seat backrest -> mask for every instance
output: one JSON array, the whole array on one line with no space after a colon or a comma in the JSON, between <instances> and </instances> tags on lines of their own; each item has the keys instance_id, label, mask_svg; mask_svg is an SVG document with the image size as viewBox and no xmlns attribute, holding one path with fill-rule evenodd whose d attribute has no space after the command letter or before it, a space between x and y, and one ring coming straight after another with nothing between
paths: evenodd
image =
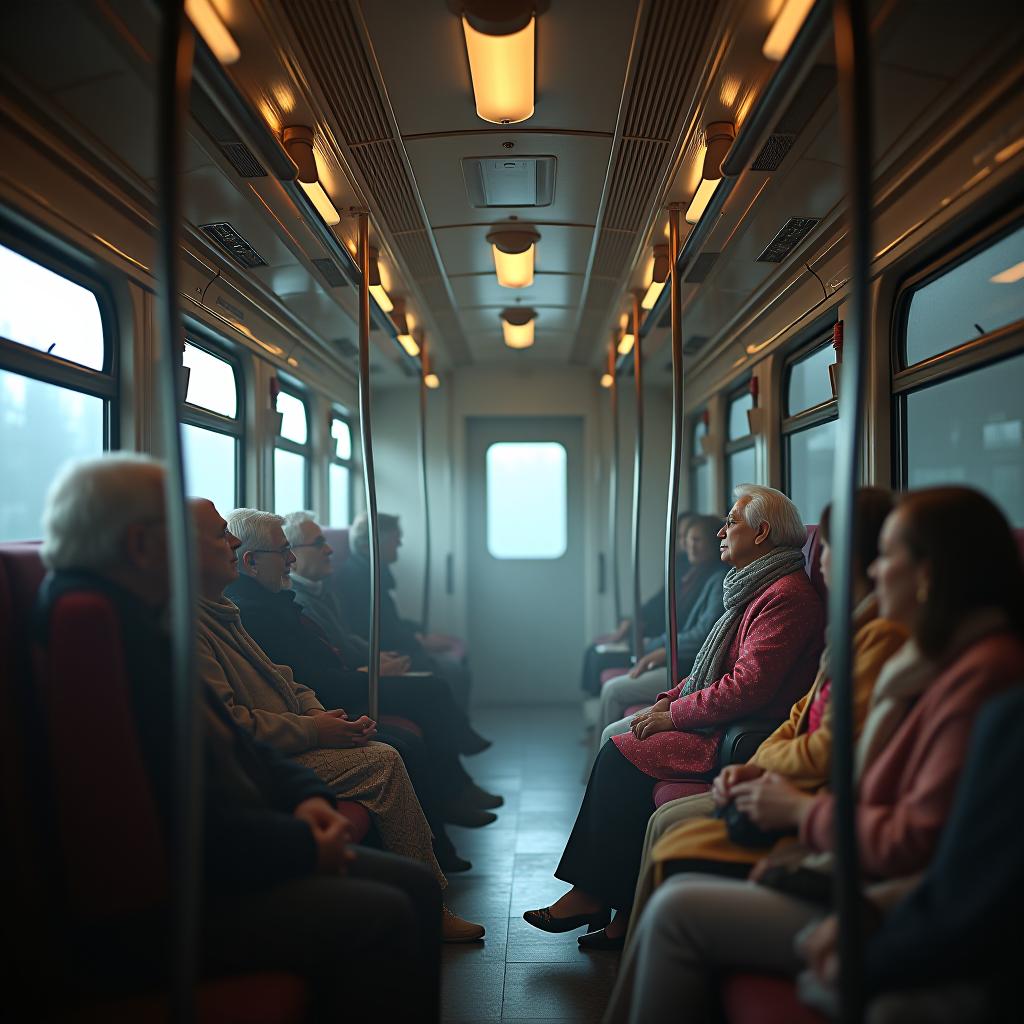
<instances>
[{"instance_id":1,"label":"seat backrest","mask_svg":"<svg viewBox=\"0 0 1024 1024\"><path fill-rule=\"evenodd\" d=\"M349 556L348 528L323 527L321 532L333 550L332 563L336 572Z\"/></svg>"},{"instance_id":2,"label":"seat backrest","mask_svg":"<svg viewBox=\"0 0 1024 1024\"><path fill-rule=\"evenodd\" d=\"M805 561L805 569L812 584L822 601L827 607L828 599L827 589L820 569L821 540L817 524L806 525L807 537L803 549Z\"/></svg>"}]
</instances>

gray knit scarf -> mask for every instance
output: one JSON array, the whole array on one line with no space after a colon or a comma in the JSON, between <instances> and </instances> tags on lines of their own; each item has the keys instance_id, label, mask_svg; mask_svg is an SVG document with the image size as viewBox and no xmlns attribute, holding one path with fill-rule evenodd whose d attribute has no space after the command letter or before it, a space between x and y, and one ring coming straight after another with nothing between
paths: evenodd
<instances>
[{"instance_id":1,"label":"gray knit scarf","mask_svg":"<svg viewBox=\"0 0 1024 1024\"><path fill-rule=\"evenodd\" d=\"M781 547L773 549L742 569L732 568L723 579L723 603L725 611L712 628L695 659L692 670L681 691L682 695L688 695L703 689L719 678L721 663L734 637L745 609L749 602L767 587L782 578L804 568L804 556L800 548Z\"/></svg>"}]
</instances>

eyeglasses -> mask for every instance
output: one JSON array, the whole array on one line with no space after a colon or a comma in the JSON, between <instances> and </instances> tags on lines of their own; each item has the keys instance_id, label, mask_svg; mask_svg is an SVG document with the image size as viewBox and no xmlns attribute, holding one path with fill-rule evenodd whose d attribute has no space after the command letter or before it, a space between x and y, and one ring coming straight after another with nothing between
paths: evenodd
<instances>
[{"instance_id":1,"label":"eyeglasses","mask_svg":"<svg viewBox=\"0 0 1024 1024\"><path fill-rule=\"evenodd\" d=\"M321 549L326 546L328 542L324 536L320 534L314 541L291 546L292 550L299 548L313 547L314 548Z\"/></svg>"},{"instance_id":2,"label":"eyeglasses","mask_svg":"<svg viewBox=\"0 0 1024 1024\"><path fill-rule=\"evenodd\" d=\"M250 553L264 553L275 554L285 558L291 553L292 547L289 543L282 546L283 547L272 549L250 549Z\"/></svg>"}]
</instances>

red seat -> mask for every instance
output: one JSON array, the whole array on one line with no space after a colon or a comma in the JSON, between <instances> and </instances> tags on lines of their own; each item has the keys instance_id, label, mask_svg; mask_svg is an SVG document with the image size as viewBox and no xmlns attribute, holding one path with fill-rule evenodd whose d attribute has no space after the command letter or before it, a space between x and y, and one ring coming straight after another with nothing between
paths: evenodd
<instances>
[{"instance_id":1,"label":"red seat","mask_svg":"<svg viewBox=\"0 0 1024 1024\"><path fill-rule=\"evenodd\" d=\"M624 665L620 667L605 668L600 675L600 684L602 688L610 681L628 673L629 669L629 665Z\"/></svg>"},{"instance_id":2,"label":"red seat","mask_svg":"<svg viewBox=\"0 0 1024 1024\"><path fill-rule=\"evenodd\" d=\"M787 977L769 974L737 973L725 977L720 986L724 1019L730 1024L826 1024L827 1017L799 1002L793 981Z\"/></svg>"},{"instance_id":3,"label":"red seat","mask_svg":"<svg viewBox=\"0 0 1024 1024\"><path fill-rule=\"evenodd\" d=\"M381 714L380 720L383 725L389 725L394 727L421 737L423 736L423 731L419 724L407 718L396 715Z\"/></svg>"},{"instance_id":4,"label":"red seat","mask_svg":"<svg viewBox=\"0 0 1024 1024\"><path fill-rule=\"evenodd\" d=\"M677 799L707 793L710 789L709 782L697 779L689 781L664 781L656 783L653 792L653 800L656 807Z\"/></svg>"}]
</instances>

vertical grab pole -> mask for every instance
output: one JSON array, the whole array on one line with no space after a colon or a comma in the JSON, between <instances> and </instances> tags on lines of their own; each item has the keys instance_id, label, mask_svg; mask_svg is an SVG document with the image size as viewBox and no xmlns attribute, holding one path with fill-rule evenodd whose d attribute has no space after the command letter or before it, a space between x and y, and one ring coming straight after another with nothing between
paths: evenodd
<instances>
[{"instance_id":1,"label":"vertical grab pole","mask_svg":"<svg viewBox=\"0 0 1024 1024\"><path fill-rule=\"evenodd\" d=\"M852 254L850 303L844 326L844 357L841 370L840 413L835 453L832 520L832 583L829 594L829 623L831 642L833 720L832 787L836 803L836 851L835 900L839 921L841 1020L846 1024L859 1024L863 1017L863 960L856 819L856 797L853 778L854 752L852 682L852 599L853 530L864 391L864 359L870 300L872 128L868 15L865 0L834 0L834 36L849 226Z\"/></svg>"},{"instance_id":2,"label":"vertical grab pole","mask_svg":"<svg viewBox=\"0 0 1024 1024\"><path fill-rule=\"evenodd\" d=\"M196 1018L195 991L198 976L199 864L202 801L201 706L195 659L196 597L193 529L186 498L178 409L184 398L178 368L184 340L178 304L181 206L181 165L183 129L188 110L194 38L180 0L163 0L161 14L158 73L157 160L158 228L156 271L159 333L157 388L166 463L165 501L169 566L175 765L175 827L172 846L173 986L171 995L173 1020L183 1023Z\"/></svg>"},{"instance_id":3,"label":"vertical grab pole","mask_svg":"<svg viewBox=\"0 0 1024 1024\"><path fill-rule=\"evenodd\" d=\"M429 614L431 563L431 542L427 455L427 409L428 391L425 381L425 376L428 371L427 341L425 336L422 341L422 354L421 371L419 375L419 410L420 414L419 435L419 448L425 546L421 622L423 632L429 632Z\"/></svg>"},{"instance_id":4,"label":"vertical grab pole","mask_svg":"<svg viewBox=\"0 0 1024 1024\"><path fill-rule=\"evenodd\" d=\"M610 394L612 426L611 465L609 476L610 504L610 516L609 521L614 603L616 626L622 622L622 610L619 556L619 461L620 453L618 379L616 369L616 349L614 340L609 343L608 364L608 371L612 379Z\"/></svg>"},{"instance_id":5,"label":"vertical grab pole","mask_svg":"<svg viewBox=\"0 0 1024 1024\"><path fill-rule=\"evenodd\" d=\"M358 246L360 269L359 339L359 378L360 436L368 526L369 559L371 568L370 581L370 616L368 682L368 714L376 722L379 718L380 629L380 559L378 517L372 444L369 336L370 330L369 281L370 265L368 213L358 210Z\"/></svg>"},{"instance_id":6,"label":"vertical grab pole","mask_svg":"<svg viewBox=\"0 0 1024 1024\"><path fill-rule=\"evenodd\" d=\"M636 427L634 458L634 481L632 534L633 550L633 634L632 641L634 662L642 656L643 626L641 619L642 598L641 593L640 568L641 495L643 444L643 415L642 362L640 327L640 296L634 292L632 305L633 353L633 362L635 381Z\"/></svg>"},{"instance_id":7,"label":"vertical grab pole","mask_svg":"<svg viewBox=\"0 0 1024 1024\"><path fill-rule=\"evenodd\" d=\"M679 682L679 665L677 639L678 631L676 592L677 521L679 510L680 463L682 454L684 405L682 355L682 325L681 286L678 263L680 240L679 206L674 204L669 207L670 246L670 288L672 376L672 425L671 454L666 532L666 572L665 591L666 613L666 637L668 648L669 688Z\"/></svg>"}]
</instances>

